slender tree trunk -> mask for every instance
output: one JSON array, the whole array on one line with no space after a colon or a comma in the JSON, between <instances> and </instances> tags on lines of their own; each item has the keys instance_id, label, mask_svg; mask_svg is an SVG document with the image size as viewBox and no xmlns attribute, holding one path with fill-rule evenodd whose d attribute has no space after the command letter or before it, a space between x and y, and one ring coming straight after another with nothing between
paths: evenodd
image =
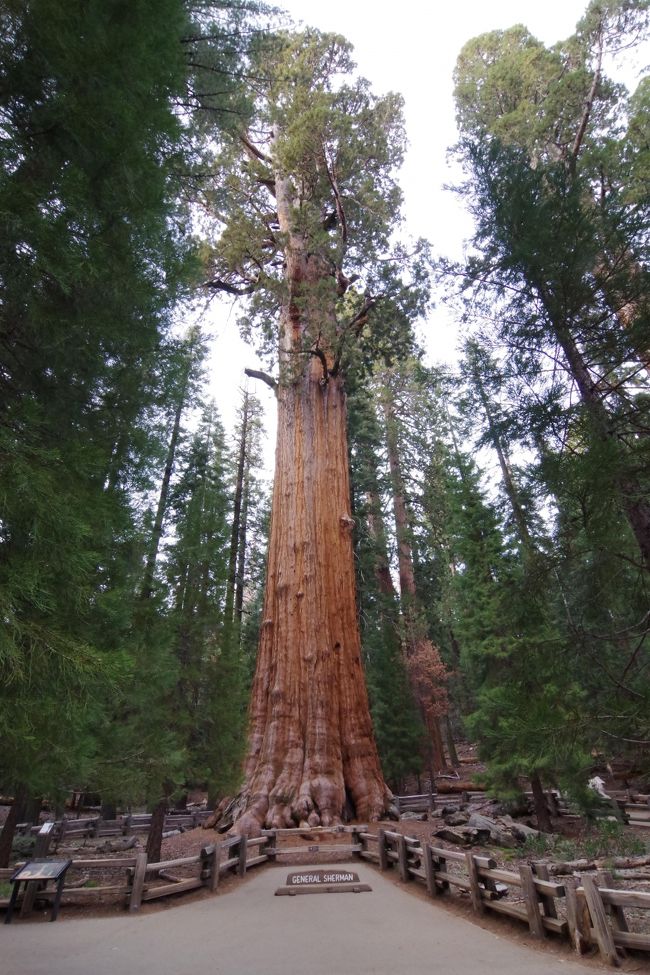
<instances>
[{"instance_id":1,"label":"slender tree trunk","mask_svg":"<svg viewBox=\"0 0 650 975\"><path fill-rule=\"evenodd\" d=\"M115 803L111 799L104 800L102 799L100 810L100 817L104 820L113 820L117 818L117 811Z\"/></svg>"},{"instance_id":2,"label":"slender tree trunk","mask_svg":"<svg viewBox=\"0 0 650 975\"><path fill-rule=\"evenodd\" d=\"M454 768L459 767L460 762L456 748L449 714L447 714L444 721L446 733L446 743L451 764Z\"/></svg>"},{"instance_id":3,"label":"slender tree trunk","mask_svg":"<svg viewBox=\"0 0 650 975\"><path fill-rule=\"evenodd\" d=\"M433 701L424 699L413 674L412 666L415 660L425 658L440 661L439 652L427 635L422 618L422 610L417 592L410 535L410 526L406 503L392 403L389 392L386 388L383 398L387 451L392 484L393 505L397 539L401 602L406 636L405 650L407 667L417 702L429 733L433 763L436 770L444 769L447 765L439 718ZM446 698L446 692L441 688L441 696Z\"/></svg>"},{"instance_id":4,"label":"slender tree trunk","mask_svg":"<svg viewBox=\"0 0 650 975\"><path fill-rule=\"evenodd\" d=\"M386 538L386 531L381 511L381 504L378 496L374 494L369 497L370 509L368 516L368 530L375 543L376 553L374 568L378 586L382 595L396 601L398 597L390 570Z\"/></svg>"},{"instance_id":5,"label":"slender tree trunk","mask_svg":"<svg viewBox=\"0 0 650 975\"><path fill-rule=\"evenodd\" d=\"M147 839L146 852L148 862L159 862L161 858L162 839L164 827L164 822L168 806L168 800L166 796L156 804L152 813L151 823Z\"/></svg>"},{"instance_id":6,"label":"slender tree trunk","mask_svg":"<svg viewBox=\"0 0 650 975\"><path fill-rule=\"evenodd\" d=\"M555 325L557 337L592 423L596 435L604 442L610 442L618 447L618 439L610 417L602 403L597 387L590 374L581 352L577 344L567 328ZM645 567L650 570L650 504L645 493L631 473L616 471L613 480L619 492L621 506L637 542Z\"/></svg>"},{"instance_id":7,"label":"slender tree trunk","mask_svg":"<svg viewBox=\"0 0 650 975\"><path fill-rule=\"evenodd\" d=\"M233 609L235 602L235 592L236 588L238 553L240 541L240 527L246 466L247 446L247 431L249 418L248 413L249 394L246 388L242 409L242 423L240 435L236 484L233 511L233 517L229 557L228 576L224 616L226 627L229 628L233 620Z\"/></svg>"},{"instance_id":8,"label":"slender tree trunk","mask_svg":"<svg viewBox=\"0 0 650 975\"><path fill-rule=\"evenodd\" d=\"M153 581L168 500L170 484L173 471L180 430L181 419L185 403L185 397L187 389L187 376L176 409L168 448L155 519L152 534L151 543L145 566L141 594L141 599L149 599L153 589Z\"/></svg>"},{"instance_id":9,"label":"slender tree trunk","mask_svg":"<svg viewBox=\"0 0 650 975\"><path fill-rule=\"evenodd\" d=\"M17 824L21 821L25 808L26 790L21 788L16 790L13 802L0 834L0 868L6 868L10 865L12 847Z\"/></svg>"},{"instance_id":10,"label":"slender tree trunk","mask_svg":"<svg viewBox=\"0 0 650 975\"><path fill-rule=\"evenodd\" d=\"M497 455L504 486L523 548L528 552L532 552L534 548L526 517L512 471L509 460L496 424L492 407L485 388L478 364L472 356L472 370L486 418L490 439Z\"/></svg>"},{"instance_id":11,"label":"slender tree trunk","mask_svg":"<svg viewBox=\"0 0 650 975\"><path fill-rule=\"evenodd\" d=\"M309 250L308 241L293 225L294 201L290 180L276 173L275 186L279 225L285 237L287 297L282 307L280 326L281 379L278 389L278 426L267 578L258 658L250 709L250 745L245 767L245 785L238 799L236 831L251 835L263 828L339 823L349 802L360 820L376 820L386 813L392 796L383 778L373 734L362 665L357 616L348 459L345 397L341 377L327 374L334 362L330 350L320 342L321 333L335 334L334 296L330 297L330 266Z\"/></svg>"},{"instance_id":12,"label":"slender tree trunk","mask_svg":"<svg viewBox=\"0 0 650 975\"><path fill-rule=\"evenodd\" d=\"M544 832L548 833L552 833L552 826L548 810L545 793L538 773L534 773L530 778L533 796L533 800L539 829Z\"/></svg>"},{"instance_id":13,"label":"slender tree trunk","mask_svg":"<svg viewBox=\"0 0 650 975\"><path fill-rule=\"evenodd\" d=\"M243 609L247 543L248 512L250 492L249 479L249 468L248 463L244 476L243 493L237 550L237 566L235 588L235 599L234 608L235 622L238 628L238 632L241 632L241 628Z\"/></svg>"}]
</instances>

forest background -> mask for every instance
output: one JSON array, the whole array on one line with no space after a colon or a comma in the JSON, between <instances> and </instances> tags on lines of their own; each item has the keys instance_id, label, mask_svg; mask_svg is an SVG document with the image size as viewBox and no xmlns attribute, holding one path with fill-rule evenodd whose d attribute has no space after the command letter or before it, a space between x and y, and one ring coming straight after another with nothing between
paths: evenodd
<instances>
[{"instance_id":1,"label":"forest background","mask_svg":"<svg viewBox=\"0 0 650 975\"><path fill-rule=\"evenodd\" d=\"M43 1L28 5L5 3L2 13L2 405L0 493L1 706L1 789L17 796L16 816L44 794L59 802L73 787L97 791L108 804L163 806L193 785L206 786L213 800L237 789L263 585L268 499L261 470L264 439L261 405L252 386L242 393L237 420L227 432L207 391L207 347L196 317L207 293L236 294L232 278L214 275L223 259L224 204L237 174L230 153L259 94L255 59L270 25L284 27L285 18L243 4L176 3L135 11L123 3L79 7ZM493 788L508 794L527 776L536 784L559 784L581 797L594 752L623 754L647 769L650 522L647 395L648 79L630 95L606 77L607 54L635 50L646 29L646 2L592 3L566 43L549 47L521 29L493 32L464 47L454 78L459 137L455 157L465 176L457 191L474 220L473 239L463 254L403 243L402 257L416 257L402 295L389 290L368 349L347 377L360 626L375 730L385 775L393 788L454 761L454 739L468 731L479 742ZM457 323L465 341L455 369L426 366L414 331L428 303L428 277L446 308L425 318ZM255 313L270 330L269 309L243 311L244 332L252 335ZM429 131L438 139L432 92Z\"/></svg>"}]
</instances>

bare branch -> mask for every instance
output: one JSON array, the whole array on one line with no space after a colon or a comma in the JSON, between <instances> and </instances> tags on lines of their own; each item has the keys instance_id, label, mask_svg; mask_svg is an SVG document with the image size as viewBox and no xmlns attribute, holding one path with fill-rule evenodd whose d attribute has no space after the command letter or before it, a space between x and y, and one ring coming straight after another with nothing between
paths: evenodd
<instances>
[{"instance_id":1,"label":"bare branch","mask_svg":"<svg viewBox=\"0 0 650 975\"><path fill-rule=\"evenodd\" d=\"M270 165L272 161L271 158L256 146L248 137L245 133L240 133L239 138L246 150L249 156Z\"/></svg>"},{"instance_id":2,"label":"bare branch","mask_svg":"<svg viewBox=\"0 0 650 975\"><path fill-rule=\"evenodd\" d=\"M234 296L244 296L252 294L256 290L257 284L254 282L242 287L238 287L227 282L221 279L215 279L205 282L204 286L216 291L221 291Z\"/></svg>"},{"instance_id":3,"label":"bare branch","mask_svg":"<svg viewBox=\"0 0 650 975\"><path fill-rule=\"evenodd\" d=\"M255 379L259 379L272 389L276 393L278 384L273 377L263 371L246 368L244 371L246 376Z\"/></svg>"},{"instance_id":4,"label":"bare branch","mask_svg":"<svg viewBox=\"0 0 650 975\"><path fill-rule=\"evenodd\" d=\"M347 244L347 224L342 202L341 196L334 171L334 167L330 165L324 145L322 143L323 157L328 177L334 196L336 212L340 229L342 241Z\"/></svg>"},{"instance_id":5,"label":"bare branch","mask_svg":"<svg viewBox=\"0 0 650 975\"><path fill-rule=\"evenodd\" d=\"M570 154L570 164L572 169L574 169L578 155L580 151L592 110L595 96L601 77L603 53L603 39L601 30L598 42L598 53L597 64L592 81L592 85L585 101L583 113L577 133Z\"/></svg>"}]
</instances>

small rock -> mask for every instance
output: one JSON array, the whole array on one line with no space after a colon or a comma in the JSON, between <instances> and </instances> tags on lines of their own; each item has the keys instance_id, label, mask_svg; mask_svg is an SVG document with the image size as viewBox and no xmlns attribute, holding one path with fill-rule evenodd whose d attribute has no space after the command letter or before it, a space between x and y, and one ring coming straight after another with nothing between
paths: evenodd
<instances>
[{"instance_id":1,"label":"small rock","mask_svg":"<svg viewBox=\"0 0 650 975\"><path fill-rule=\"evenodd\" d=\"M122 839L107 840L103 843L96 846L96 852L122 852L141 845L136 835Z\"/></svg>"},{"instance_id":2,"label":"small rock","mask_svg":"<svg viewBox=\"0 0 650 975\"><path fill-rule=\"evenodd\" d=\"M498 825L496 821L484 815L473 812L468 818L468 825L478 829L487 830L490 832L498 829Z\"/></svg>"},{"instance_id":3,"label":"small rock","mask_svg":"<svg viewBox=\"0 0 650 975\"><path fill-rule=\"evenodd\" d=\"M454 827L457 826L462 826L467 824L470 818L468 813L463 811L459 811L445 817L444 820L446 825Z\"/></svg>"},{"instance_id":4,"label":"small rock","mask_svg":"<svg viewBox=\"0 0 650 975\"><path fill-rule=\"evenodd\" d=\"M427 813L405 812L400 815L400 820L419 821L427 821Z\"/></svg>"},{"instance_id":5,"label":"small rock","mask_svg":"<svg viewBox=\"0 0 650 975\"><path fill-rule=\"evenodd\" d=\"M468 825L482 831L487 831L489 835L489 841L499 846L506 848L512 848L516 847L517 843L514 836L494 820L477 813L473 813L469 818Z\"/></svg>"},{"instance_id":6,"label":"small rock","mask_svg":"<svg viewBox=\"0 0 650 975\"><path fill-rule=\"evenodd\" d=\"M444 805L438 810L438 814L443 818L449 815L454 814L460 810L460 805L449 805Z\"/></svg>"},{"instance_id":7,"label":"small rock","mask_svg":"<svg viewBox=\"0 0 650 975\"><path fill-rule=\"evenodd\" d=\"M446 827L432 833L434 836L456 845L463 846L471 845L472 841L472 837L468 836L465 830L461 831Z\"/></svg>"},{"instance_id":8,"label":"small rock","mask_svg":"<svg viewBox=\"0 0 650 975\"><path fill-rule=\"evenodd\" d=\"M496 845L508 849L514 849L517 845L517 841L513 834L503 830L497 830L490 833L490 841Z\"/></svg>"},{"instance_id":9,"label":"small rock","mask_svg":"<svg viewBox=\"0 0 650 975\"><path fill-rule=\"evenodd\" d=\"M515 837L524 843L528 838L535 838L539 836L539 831L522 823L513 822L511 829Z\"/></svg>"}]
</instances>

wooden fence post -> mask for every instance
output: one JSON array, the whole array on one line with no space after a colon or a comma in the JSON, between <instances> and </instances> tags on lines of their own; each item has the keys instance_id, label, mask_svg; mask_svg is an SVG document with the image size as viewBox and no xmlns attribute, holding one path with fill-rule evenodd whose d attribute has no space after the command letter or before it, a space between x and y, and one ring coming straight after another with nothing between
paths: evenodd
<instances>
[{"instance_id":1,"label":"wooden fence post","mask_svg":"<svg viewBox=\"0 0 650 975\"><path fill-rule=\"evenodd\" d=\"M579 900L576 892L577 882L575 877L567 877L564 882L569 933L575 950L579 955L584 954L589 948L591 944L590 935L590 924L585 915L587 911L584 897Z\"/></svg>"},{"instance_id":2,"label":"wooden fence post","mask_svg":"<svg viewBox=\"0 0 650 975\"><path fill-rule=\"evenodd\" d=\"M618 905L605 905L605 910L611 920L612 928L617 931L621 931L625 932L629 931L628 925L624 913L623 907ZM613 889L615 886L611 872L606 870L602 870L597 873L598 886Z\"/></svg>"},{"instance_id":3,"label":"wooden fence post","mask_svg":"<svg viewBox=\"0 0 650 975\"><path fill-rule=\"evenodd\" d=\"M377 833L378 839L378 850L380 871L386 871L389 867L389 862L387 854L386 839L385 830L381 829Z\"/></svg>"},{"instance_id":4,"label":"wooden fence post","mask_svg":"<svg viewBox=\"0 0 650 975\"><path fill-rule=\"evenodd\" d=\"M408 882L411 879L408 868L408 855L405 836L398 834L396 842L397 843L398 865L400 880L404 882Z\"/></svg>"},{"instance_id":5,"label":"wooden fence post","mask_svg":"<svg viewBox=\"0 0 650 975\"><path fill-rule=\"evenodd\" d=\"M129 911L132 912L138 911L141 905L145 879L147 862L147 856L146 851L141 851L136 854L136 863L133 872L132 884L129 905Z\"/></svg>"},{"instance_id":6,"label":"wooden fence post","mask_svg":"<svg viewBox=\"0 0 650 975\"><path fill-rule=\"evenodd\" d=\"M263 851L267 857L268 861L275 863L277 859L277 833L274 829L267 838Z\"/></svg>"},{"instance_id":7,"label":"wooden fence post","mask_svg":"<svg viewBox=\"0 0 650 975\"><path fill-rule=\"evenodd\" d=\"M533 871L529 864L521 864L519 870L521 881L521 886L528 918L529 926L531 933L536 937L541 938L545 938L545 931L542 916L540 912L540 905L538 893L535 887Z\"/></svg>"},{"instance_id":8,"label":"wooden fence post","mask_svg":"<svg viewBox=\"0 0 650 975\"><path fill-rule=\"evenodd\" d=\"M244 834L240 840L238 849L239 855L239 862L237 868L237 872L239 876L244 876L247 868L247 838Z\"/></svg>"},{"instance_id":9,"label":"wooden fence post","mask_svg":"<svg viewBox=\"0 0 650 975\"><path fill-rule=\"evenodd\" d=\"M553 918L557 918L558 914L555 902L555 898L549 895L539 894L539 898L544 908L544 915ZM542 863L535 863L533 866L535 875L541 880L550 881L550 873L546 864Z\"/></svg>"},{"instance_id":10,"label":"wooden fence post","mask_svg":"<svg viewBox=\"0 0 650 975\"><path fill-rule=\"evenodd\" d=\"M484 912L484 906L479 880L478 869L472 853L468 851L465 855L470 884L470 895L473 907L477 914L482 915Z\"/></svg>"},{"instance_id":11,"label":"wooden fence post","mask_svg":"<svg viewBox=\"0 0 650 975\"><path fill-rule=\"evenodd\" d=\"M582 883L600 953L607 963L616 967L620 966L620 959L617 953L601 897L593 878L583 875Z\"/></svg>"},{"instance_id":12,"label":"wooden fence post","mask_svg":"<svg viewBox=\"0 0 650 975\"><path fill-rule=\"evenodd\" d=\"M438 896L438 890L435 877L435 863L430 844L424 842L422 845L425 875L426 888L429 896L434 897Z\"/></svg>"},{"instance_id":13,"label":"wooden fence post","mask_svg":"<svg viewBox=\"0 0 650 975\"><path fill-rule=\"evenodd\" d=\"M219 880L219 846L214 844L210 844L202 848L201 852L202 864L201 876L209 890L213 892L217 891Z\"/></svg>"}]
</instances>

